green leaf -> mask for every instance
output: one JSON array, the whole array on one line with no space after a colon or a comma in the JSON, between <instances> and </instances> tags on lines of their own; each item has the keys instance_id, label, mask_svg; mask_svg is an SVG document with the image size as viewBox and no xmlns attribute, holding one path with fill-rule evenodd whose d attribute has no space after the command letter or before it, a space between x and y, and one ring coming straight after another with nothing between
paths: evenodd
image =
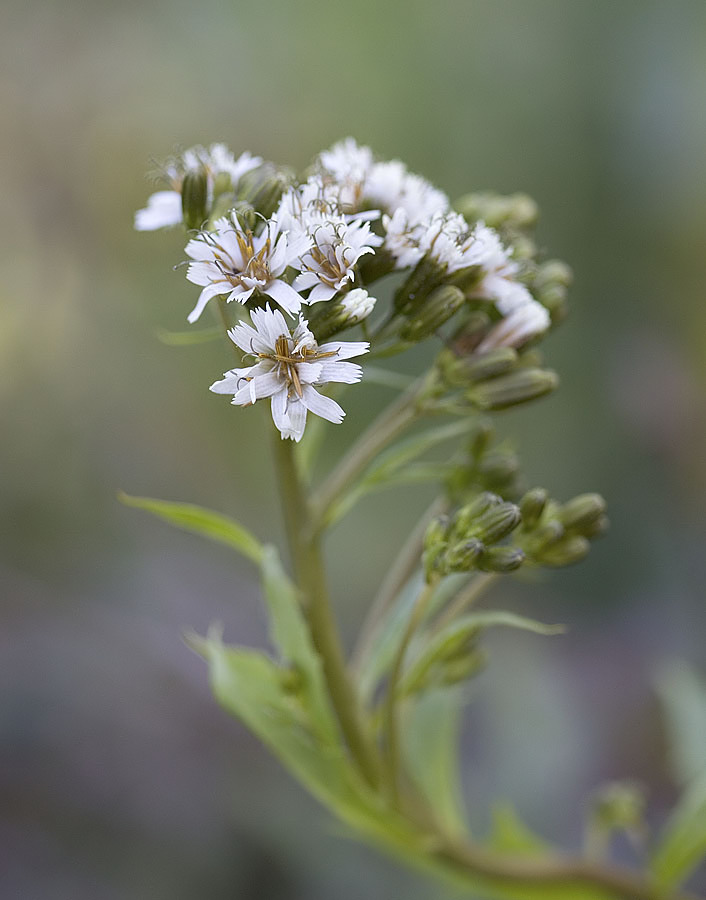
<instances>
[{"instance_id":1,"label":"green leaf","mask_svg":"<svg viewBox=\"0 0 706 900\"><path fill-rule=\"evenodd\" d=\"M675 661L661 667L656 680L656 686L663 708L669 740L669 752L672 774L678 784L685 785L706 770L706 685L693 668L684 661Z\"/></svg>"},{"instance_id":2,"label":"green leaf","mask_svg":"<svg viewBox=\"0 0 706 900\"><path fill-rule=\"evenodd\" d=\"M666 824L651 860L651 868L659 886L665 889L675 888L691 873L706 855L706 771L683 792L677 805Z\"/></svg>"},{"instance_id":3,"label":"green leaf","mask_svg":"<svg viewBox=\"0 0 706 900\"><path fill-rule=\"evenodd\" d=\"M421 789L438 815L440 822L451 835L459 837L468 831L463 806L458 763L458 743L461 713L463 708L462 693L457 687L440 691L428 691L408 707L403 735L404 751L410 774Z\"/></svg>"},{"instance_id":4,"label":"green leaf","mask_svg":"<svg viewBox=\"0 0 706 900\"><path fill-rule=\"evenodd\" d=\"M224 334L223 327L213 327L210 328L189 330L185 331L173 331L162 329L157 329L157 339L162 343L169 346L190 346L214 341L223 338Z\"/></svg>"},{"instance_id":5,"label":"green leaf","mask_svg":"<svg viewBox=\"0 0 706 900\"><path fill-rule=\"evenodd\" d=\"M564 625L547 625L511 612L499 610L489 610L470 613L450 623L441 629L428 640L423 643L422 648L408 668L400 686L401 694L409 692L425 680L425 676L438 661L446 658L459 649L477 632L490 626L503 626L516 628L543 635L554 635L564 631Z\"/></svg>"},{"instance_id":6,"label":"green leaf","mask_svg":"<svg viewBox=\"0 0 706 900\"><path fill-rule=\"evenodd\" d=\"M320 658L312 644L309 630L301 612L299 591L283 570L277 549L267 544L263 549L261 564L264 595L268 606L272 641L284 660L294 665L303 682L303 688L310 711L313 725L327 738L335 742L338 736L338 728L329 701Z\"/></svg>"},{"instance_id":7,"label":"green leaf","mask_svg":"<svg viewBox=\"0 0 706 900\"><path fill-rule=\"evenodd\" d=\"M263 545L246 529L228 516L191 504L159 500L145 497L136 497L120 492L117 498L125 505L145 510L178 528L194 533L229 546L259 565L263 554Z\"/></svg>"}]
</instances>

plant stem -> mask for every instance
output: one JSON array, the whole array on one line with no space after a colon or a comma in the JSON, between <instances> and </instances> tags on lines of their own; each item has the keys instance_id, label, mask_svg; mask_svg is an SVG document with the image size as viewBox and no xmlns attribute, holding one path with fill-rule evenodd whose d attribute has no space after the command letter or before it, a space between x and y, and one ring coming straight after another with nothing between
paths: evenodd
<instances>
[{"instance_id":1,"label":"plant stem","mask_svg":"<svg viewBox=\"0 0 706 900\"><path fill-rule=\"evenodd\" d=\"M425 586L418 596L397 650L391 669L385 698L384 713L386 740L385 754L390 786L392 791L393 802L396 806L399 799L400 756L398 691L407 650L417 628L422 621L436 584L433 582Z\"/></svg>"},{"instance_id":2,"label":"plant stem","mask_svg":"<svg viewBox=\"0 0 706 900\"><path fill-rule=\"evenodd\" d=\"M292 441L281 439L278 432L273 431L275 454L287 536L297 582L306 599L304 611L310 628L313 643L320 656L332 703L348 746L362 773L371 786L376 787L381 781L381 767L377 750L365 727L358 698L348 676L343 651L330 605L324 574L320 538L312 532L309 506L302 487L294 456Z\"/></svg>"},{"instance_id":3,"label":"plant stem","mask_svg":"<svg viewBox=\"0 0 706 900\"><path fill-rule=\"evenodd\" d=\"M312 499L312 517L317 530L326 525L326 517L333 503L382 450L420 415L420 396L426 384L426 379L420 379L388 407L383 410L349 451L341 460Z\"/></svg>"},{"instance_id":4,"label":"plant stem","mask_svg":"<svg viewBox=\"0 0 706 900\"><path fill-rule=\"evenodd\" d=\"M470 842L461 844L448 840L431 852L437 860L449 864L458 871L470 873L487 879L490 884L513 886L542 886L546 891L547 900L553 896L565 898L569 889L589 886L604 890L606 897L619 898L623 900L699 900L695 896L685 892L667 891L656 886L631 870L608 865L599 865L587 860L564 858L553 856L526 858L493 852Z\"/></svg>"},{"instance_id":5,"label":"plant stem","mask_svg":"<svg viewBox=\"0 0 706 900\"><path fill-rule=\"evenodd\" d=\"M354 673L364 664L382 629L385 615L404 586L409 580L420 563L425 532L431 519L443 512L447 504L445 498L437 497L422 515L420 520L408 537L388 571L362 625L361 632L351 657L351 668Z\"/></svg>"}]
</instances>

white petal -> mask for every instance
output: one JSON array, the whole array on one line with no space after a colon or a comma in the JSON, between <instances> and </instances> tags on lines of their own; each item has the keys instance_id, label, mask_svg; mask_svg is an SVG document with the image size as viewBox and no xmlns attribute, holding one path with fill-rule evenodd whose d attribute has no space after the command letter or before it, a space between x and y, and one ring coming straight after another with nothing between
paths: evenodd
<instances>
[{"instance_id":1,"label":"white petal","mask_svg":"<svg viewBox=\"0 0 706 900\"><path fill-rule=\"evenodd\" d=\"M286 431L282 431L282 437L292 439L296 442L300 441L304 433L306 423L307 409L305 403L296 398L290 398L287 409L288 427Z\"/></svg>"},{"instance_id":2,"label":"white petal","mask_svg":"<svg viewBox=\"0 0 706 900\"><path fill-rule=\"evenodd\" d=\"M323 418L336 424L340 424L345 416L345 413L338 403L332 399L319 394L313 387L307 385L303 387L303 396L302 401L311 412Z\"/></svg>"},{"instance_id":3,"label":"white petal","mask_svg":"<svg viewBox=\"0 0 706 900\"><path fill-rule=\"evenodd\" d=\"M360 355L369 351L369 342L330 342L320 346L319 350L323 353L336 352L336 359L346 359Z\"/></svg>"},{"instance_id":4,"label":"white petal","mask_svg":"<svg viewBox=\"0 0 706 900\"><path fill-rule=\"evenodd\" d=\"M261 290L270 297L291 315L301 310L302 298L292 287L282 280L276 279L266 284Z\"/></svg>"},{"instance_id":5,"label":"white petal","mask_svg":"<svg viewBox=\"0 0 706 900\"><path fill-rule=\"evenodd\" d=\"M277 339L284 335L289 337L290 331L282 314L279 310L273 310L268 306L264 309L253 309L251 315L252 321L261 337L273 352Z\"/></svg>"},{"instance_id":6,"label":"white petal","mask_svg":"<svg viewBox=\"0 0 706 900\"><path fill-rule=\"evenodd\" d=\"M274 423L278 430L283 433L289 429L289 420L287 414L287 410L288 392L285 386L281 390L272 395L271 406L271 410Z\"/></svg>"},{"instance_id":7,"label":"white petal","mask_svg":"<svg viewBox=\"0 0 706 900\"><path fill-rule=\"evenodd\" d=\"M152 194L148 200L147 207L138 211L135 215L134 228L139 231L153 230L164 227L181 223L182 219L182 205L180 191L159 191Z\"/></svg>"},{"instance_id":8,"label":"white petal","mask_svg":"<svg viewBox=\"0 0 706 900\"><path fill-rule=\"evenodd\" d=\"M353 363L337 361L323 362L318 383L323 384L329 382L334 382L352 384L360 381L363 373L361 366Z\"/></svg>"},{"instance_id":9,"label":"white petal","mask_svg":"<svg viewBox=\"0 0 706 900\"><path fill-rule=\"evenodd\" d=\"M229 335L232 341L242 350L247 353L253 353L255 354L272 352L273 348L263 336L256 329L244 322L240 322L229 331Z\"/></svg>"}]
</instances>

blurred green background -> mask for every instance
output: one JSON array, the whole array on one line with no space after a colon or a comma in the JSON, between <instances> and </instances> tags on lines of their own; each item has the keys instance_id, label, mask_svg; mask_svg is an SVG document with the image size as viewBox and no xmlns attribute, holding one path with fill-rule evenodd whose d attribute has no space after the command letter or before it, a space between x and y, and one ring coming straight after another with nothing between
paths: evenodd
<instances>
[{"instance_id":1,"label":"blurred green background","mask_svg":"<svg viewBox=\"0 0 706 900\"><path fill-rule=\"evenodd\" d=\"M454 196L470 190L527 191L541 205L540 244L575 268L571 318L547 343L547 359L563 376L562 391L530 410L499 419L500 431L515 434L530 478L563 498L590 489L607 495L613 528L582 566L529 585L509 583L492 600L571 626L566 638L492 637L493 663L474 688L463 743L467 802L480 829L491 797L510 798L533 826L570 847L579 842L584 796L603 779L633 775L646 783L657 822L674 797L653 683L658 666L675 657L705 663L706 333L704 262L706 243L706 4L701 0L453 0L390 2L133 2L69 0L31 4L5 0L0 15L0 190L4 224L0 255L0 404L4 436L0 453L0 637L2 897L50 900L146 900L443 897L443 891L340 836L330 821L243 729L212 703L203 664L182 644L181 631L223 621L228 640L261 645L266 631L253 571L229 554L117 505L116 490L197 502L233 513L264 537L280 530L261 417L208 393L207 387L231 362L218 343L179 350L157 342L158 328L182 329L197 294L173 266L184 256L178 233L135 234L131 218L152 190L143 173L176 147L218 140L300 168L332 142L350 133L385 157L399 157ZM387 561L427 498L402 490L363 503L330 541L340 615L350 638ZM386 398L381 389L362 385L331 445L340 448Z\"/></svg>"}]
</instances>

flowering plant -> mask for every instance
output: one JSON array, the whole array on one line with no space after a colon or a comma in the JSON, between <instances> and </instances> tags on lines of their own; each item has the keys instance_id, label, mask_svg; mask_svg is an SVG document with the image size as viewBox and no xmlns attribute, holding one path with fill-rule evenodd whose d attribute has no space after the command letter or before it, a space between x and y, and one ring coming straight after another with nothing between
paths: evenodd
<instances>
[{"instance_id":1,"label":"flowering plant","mask_svg":"<svg viewBox=\"0 0 706 900\"><path fill-rule=\"evenodd\" d=\"M236 549L260 569L277 659L260 651L224 645L218 632L189 640L209 663L214 693L221 703L254 731L317 798L353 829L398 855L486 897L583 900L684 898L677 888L706 851L706 790L702 781L692 786L655 843L644 874L620 867L608 860L609 836L620 829L639 839L643 827L641 794L629 784L607 786L590 816L586 853L576 857L561 855L506 812L485 841L470 835L459 792L454 739L465 685L483 666L482 639L487 628L506 626L546 635L562 630L507 611L474 609L482 593L516 569L567 566L584 558L607 524L603 499L592 493L559 503L540 487L526 489L515 454L496 442L492 419L496 412L535 401L557 388L557 375L545 367L536 345L563 319L570 273L565 263L540 258L531 236L537 209L529 197L470 194L455 202L398 161L377 161L370 150L348 139L323 152L302 177L244 152L237 160L223 144L191 149L164 166L165 184L136 215L136 229L184 225L189 232L187 279L202 289L188 320L193 324L211 306L237 362L210 386L242 408L270 400L274 454L288 539L289 573L276 550L227 516L186 504L123 496L124 501ZM436 484L437 496L391 564L369 611L351 660L345 660L330 602L322 558L324 536L365 494L391 484ZM323 481L314 475L323 422L343 422L346 387L362 381L383 382L399 395L350 446ZM436 348L432 364L414 380L369 362L403 354L424 341ZM433 447L452 446L442 461L423 458Z\"/></svg>"}]
</instances>

